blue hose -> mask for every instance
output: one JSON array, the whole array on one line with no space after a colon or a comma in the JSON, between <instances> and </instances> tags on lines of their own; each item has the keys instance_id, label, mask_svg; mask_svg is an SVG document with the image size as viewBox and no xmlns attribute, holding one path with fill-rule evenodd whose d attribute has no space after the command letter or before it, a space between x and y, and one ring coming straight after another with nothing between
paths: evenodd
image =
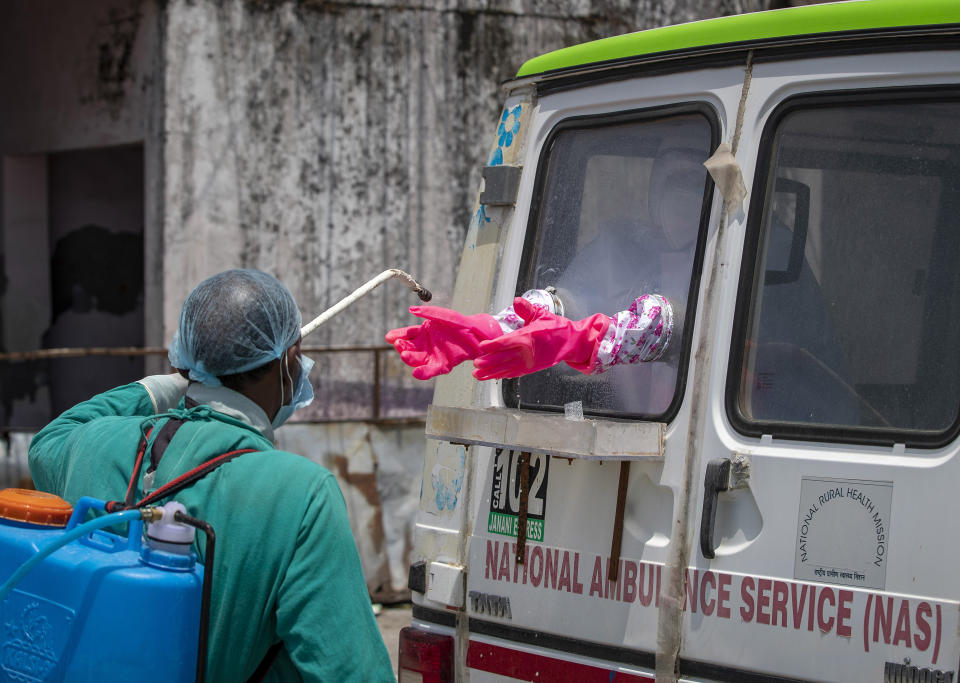
<instances>
[{"instance_id":1,"label":"blue hose","mask_svg":"<svg viewBox=\"0 0 960 683\"><path fill-rule=\"evenodd\" d=\"M14 573L0 588L0 603L4 600L18 582L38 564L55 551L73 541L95 530L112 525L141 520L141 510L127 510L102 516L68 530L62 535L50 541L34 555L20 566Z\"/></svg>"}]
</instances>

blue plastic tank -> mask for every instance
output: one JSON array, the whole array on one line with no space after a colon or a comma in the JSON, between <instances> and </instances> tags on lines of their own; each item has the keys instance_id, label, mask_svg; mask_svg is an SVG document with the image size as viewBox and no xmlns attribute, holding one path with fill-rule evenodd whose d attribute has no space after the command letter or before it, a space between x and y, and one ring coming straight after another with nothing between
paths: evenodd
<instances>
[{"instance_id":1,"label":"blue plastic tank","mask_svg":"<svg viewBox=\"0 0 960 683\"><path fill-rule=\"evenodd\" d=\"M131 522L126 537L98 529L53 552L24 577L0 604L0 681L103 681L105 674L116 680L191 681L195 679L203 571L192 552L177 555L142 543L142 522ZM12 489L0 491L0 585L43 546L83 521L90 507L102 509L103 502L82 498L67 522L70 506L61 501L67 512L19 514L14 506L4 506ZM58 499L48 494L20 491L20 495Z\"/></svg>"}]
</instances>

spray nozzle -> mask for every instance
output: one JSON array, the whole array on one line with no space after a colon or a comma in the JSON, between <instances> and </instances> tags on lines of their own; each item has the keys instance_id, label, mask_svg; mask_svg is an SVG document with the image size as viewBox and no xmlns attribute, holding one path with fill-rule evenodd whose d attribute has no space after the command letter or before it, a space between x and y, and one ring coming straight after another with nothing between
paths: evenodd
<instances>
[{"instance_id":1,"label":"spray nozzle","mask_svg":"<svg viewBox=\"0 0 960 683\"><path fill-rule=\"evenodd\" d=\"M140 509L141 519L148 524L162 520L164 509L161 507L147 507Z\"/></svg>"},{"instance_id":2,"label":"spray nozzle","mask_svg":"<svg viewBox=\"0 0 960 683\"><path fill-rule=\"evenodd\" d=\"M366 283L351 294L326 310L309 323L301 327L301 337L305 337L350 305L368 294L380 285L388 280L396 278L400 280L424 302L431 301L432 293L424 287L410 275L404 271L397 269L388 269Z\"/></svg>"}]
</instances>

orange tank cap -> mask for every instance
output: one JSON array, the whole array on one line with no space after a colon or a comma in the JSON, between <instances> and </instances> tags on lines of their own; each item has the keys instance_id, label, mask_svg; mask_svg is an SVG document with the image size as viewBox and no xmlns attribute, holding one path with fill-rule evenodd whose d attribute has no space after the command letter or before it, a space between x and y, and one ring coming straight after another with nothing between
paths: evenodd
<instances>
[{"instance_id":1,"label":"orange tank cap","mask_svg":"<svg viewBox=\"0 0 960 683\"><path fill-rule=\"evenodd\" d=\"M72 513L72 506L60 497L49 493L26 489L9 488L0 490L0 518L37 525L59 527L66 525Z\"/></svg>"}]
</instances>

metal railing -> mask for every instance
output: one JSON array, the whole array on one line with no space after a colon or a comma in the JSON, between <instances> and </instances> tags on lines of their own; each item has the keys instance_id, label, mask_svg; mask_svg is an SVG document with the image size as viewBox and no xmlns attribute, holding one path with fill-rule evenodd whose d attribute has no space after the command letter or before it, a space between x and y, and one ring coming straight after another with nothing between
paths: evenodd
<instances>
[{"instance_id":1,"label":"metal railing","mask_svg":"<svg viewBox=\"0 0 960 683\"><path fill-rule=\"evenodd\" d=\"M302 346L301 351L306 354L314 354L362 352L373 353L373 385L372 408L372 420L377 421L381 420L382 386L382 352L394 352L394 348L389 345L379 345L377 346L359 346L325 347ZM402 421L422 420L424 416L413 418L398 418Z\"/></svg>"},{"instance_id":2,"label":"metal railing","mask_svg":"<svg viewBox=\"0 0 960 683\"><path fill-rule=\"evenodd\" d=\"M365 421L394 422L412 422L423 421L424 415L395 418L382 418L382 405L383 353L395 351L391 345L357 346L309 346L303 345L302 353L314 355L354 353L369 353L373 355L373 369L371 407L371 416L367 418L331 419L317 420L322 422ZM133 357L166 356L168 349L161 347L69 347L11 352L0 352L0 362L10 362L97 357ZM0 431L9 430L6 426L0 425Z\"/></svg>"}]
</instances>

